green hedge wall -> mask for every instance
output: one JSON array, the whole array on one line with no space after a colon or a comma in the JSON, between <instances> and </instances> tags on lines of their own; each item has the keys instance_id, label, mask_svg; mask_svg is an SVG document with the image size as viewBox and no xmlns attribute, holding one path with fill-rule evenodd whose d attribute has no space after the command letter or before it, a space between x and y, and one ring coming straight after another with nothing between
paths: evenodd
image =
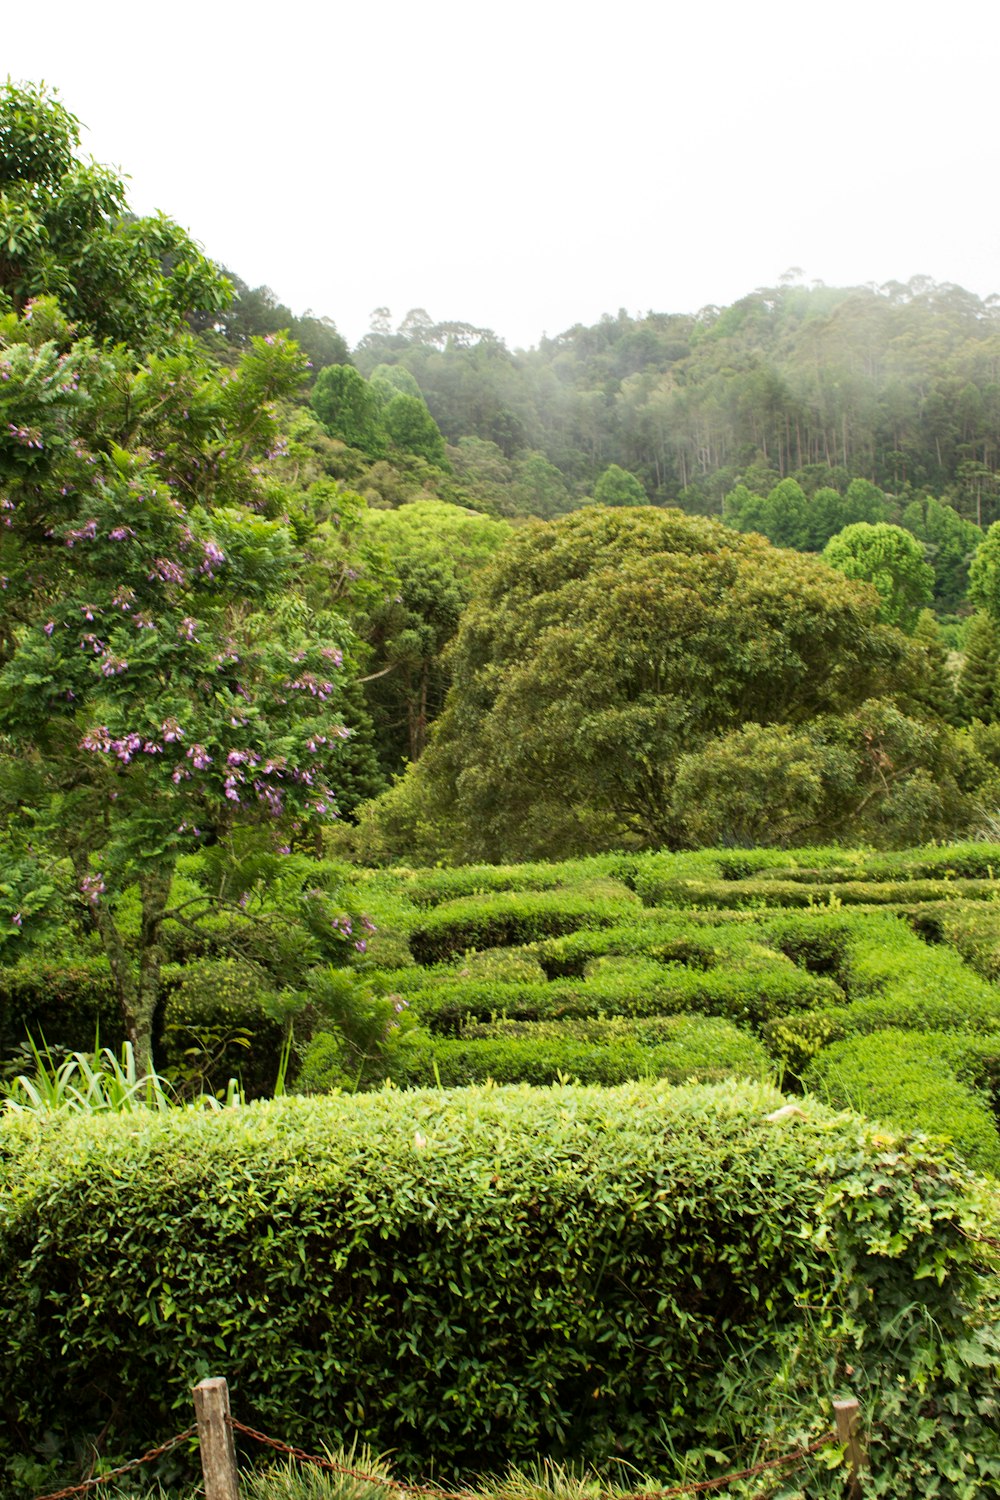
<instances>
[{"instance_id":1,"label":"green hedge wall","mask_svg":"<svg viewBox=\"0 0 1000 1500\"><path fill-rule=\"evenodd\" d=\"M639 962L631 970L615 969L580 979L527 983L463 980L433 984L424 989L408 986L404 993L414 1015L433 1030L446 1033L458 1031L468 1020L488 1020L497 1015L520 1020L550 1020L608 1015L639 1016L696 1013L719 1016L754 1029L773 1017L843 1002L843 994L834 983L786 964L702 971Z\"/></svg>"},{"instance_id":2,"label":"green hedge wall","mask_svg":"<svg viewBox=\"0 0 1000 1500\"><path fill-rule=\"evenodd\" d=\"M1000 1174L1000 1140L988 1099L976 1088L955 1076L963 1053L956 1053L952 1033L885 1030L832 1043L817 1055L804 1074L804 1084L832 1105L860 1110L873 1119L884 1119L906 1128L918 1127L931 1133L951 1139L957 1152L978 1170ZM974 1073L974 1049L964 1049L964 1055Z\"/></svg>"},{"instance_id":3,"label":"green hedge wall","mask_svg":"<svg viewBox=\"0 0 1000 1500\"><path fill-rule=\"evenodd\" d=\"M410 949L418 964L431 964L468 950L522 944L585 927L592 928L620 923L629 908L642 912L635 894L614 882L594 882L591 888L581 887L570 890L472 896L448 902L424 914L410 934Z\"/></svg>"},{"instance_id":4,"label":"green hedge wall","mask_svg":"<svg viewBox=\"0 0 1000 1500\"><path fill-rule=\"evenodd\" d=\"M642 1078L660 1078L676 1084L692 1081L713 1082L728 1076L768 1079L772 1072L771 1060L761 1044L727 1022L701 1017L679 1016L653 1019L645 1023L619 1020L547 1022L501 1022L473 1027L457 1038L437 1037L418 1032L405 1033L389 1050L385 1062L386 1075L397 1085L408 1087L456 1087L487 1082L547 1085L568 1077L585 1084L614 1085Z\"/></svg>"},{"instance_id":5,"label":"green hedge wall","mask_svg":"<svg viewBox=\"0 0 1000 1500\"><path fill-rule=\"evenodd\" d=\"M33 1493L15 1474L41 1450L53 1456L52 1478L73 1478L97 1441L108 1458L132 1454L190 1421L190 1386L205 1374L226 1373L240 1419L308 1449L360 1439L394 1454L401 1473L446 1479L546 1457L603 1463L611 1455L647 1474L677 1475L677 1455L696 1448L717 1474L757 1451L763 1412L777 1452L829 1424L825 1401L833 1366L881 1402L871 1444L875 1472L892 1477L882 1495L918 1495L927 1472L1000 1477L994 1287L981 1273L976 1234L989 1225L982 1202L936 1148L892 1138L814 1104L772 1120L782 1096L759 1084L708 1087L459 1091L284 1100L217 1114L5 1120L0 1134L0 1448L13 1497ZM812 1499L842 1494L843 1475L818 1464L808 1479ZM939 1496L980 1493L940 1485Z\"/></svg>"},{"instance_id":6,"label":"green hedge wall","mask_svg":"<svg viewBox=\"0 0 1000 1500\"><path fill-rule=\"evenodd\" d=\"M30 1032L36 1042L44 1039L72 1050L91 1051L98 1033L101 1044L116 1047L123 1036L121 1016L107 960L102 957L35 955L14 965L0 967L0 1049L7 1051L23 1043Z\"/></svg>"}]
</instances>

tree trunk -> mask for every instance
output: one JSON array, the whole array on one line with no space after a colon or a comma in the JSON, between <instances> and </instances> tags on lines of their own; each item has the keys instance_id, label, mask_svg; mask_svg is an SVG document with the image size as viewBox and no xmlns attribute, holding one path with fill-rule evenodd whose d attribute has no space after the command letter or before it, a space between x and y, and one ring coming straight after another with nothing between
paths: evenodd
<instances>
[{"instance_id":1,"label":"tree trunk","mask_svg":"<svg viewBox=\"0 0 1000 1500\"><path fill-rule=\"evenodd\" d=\"M153 1065L153 1027L159 999L162 963L161 930L175 864L172 859L140 878L141 918L138 952L130 953L117 926L112 912L106 901L99 899L92 904L93 915L111 970L126 1036L133 1049L137 1071L143 1076ZM85 858L78 862L78 880L90 872Z\"/></svg>"}]
</instances>

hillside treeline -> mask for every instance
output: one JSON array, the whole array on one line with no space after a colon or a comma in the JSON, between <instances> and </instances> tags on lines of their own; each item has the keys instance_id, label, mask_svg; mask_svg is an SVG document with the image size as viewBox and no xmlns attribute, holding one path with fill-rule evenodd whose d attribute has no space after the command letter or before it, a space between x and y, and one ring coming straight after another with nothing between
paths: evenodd
<instances>
[{"instance_id":1,"label":"hillside treeline","mask_svg":"<svg viewBox=\"0 0 1000 1500\"><path fill-rule=\"evenodd\" d=\"M994 471L1000 446L1000 308L956 286L918 279L849 289L790 284L756 290L728 308L709 307L694 315L659 313L634 318L622 310L591 327L578 325L526 352L511 353L490 330L433 321L420 311L410 313L394 331L383 314L352 356L365 375L381 364L401 364L413 374L443 434L455 446L470 438L493 445L507 463L535 450L557 469L572 496L590 491L598 475L612 462L639 476L651 501L681 500L689 509L719 512L723 494L741 479L756 490L792 475L808 489L862 477L895 494L935 493L980 525L997 517Z\"/></svg>"}]
</instances>

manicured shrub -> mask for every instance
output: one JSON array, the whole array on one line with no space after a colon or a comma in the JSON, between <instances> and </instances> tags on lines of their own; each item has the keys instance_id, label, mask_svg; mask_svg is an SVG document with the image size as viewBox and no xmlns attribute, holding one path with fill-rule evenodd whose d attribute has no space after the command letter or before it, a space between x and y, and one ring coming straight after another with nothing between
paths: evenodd
<instances>
[{"instance_id":1,"label":"manicured shrub","mask_svg":"<svg viewBox=\"0 0 1000 1500\"><path fill-rule=\"evenodd\" d=\"M511 946L582 928L593 928L620 923L629 907L639 908L635 894L615 882L593 882L591 886L562 891L544 891L536 893L502 893L492 896L472 896L446 903L426 913L410 935L410 948L417 963L428 964L474 949Z\"/></svg>"},{"instance_id":2,"label":"manicured shrub","mask_svg":"<svg viewBox=\"0 0 1000 1500\"><path fill-rule=\"evenodd\" d=\"M977 1234L991 1231L981 1200L936 1147L904 1140L813 1104L775 1120L782 1096L758 1084L733 1086L521 1089L282 1100L209 1116L194 1112L59 1122L5 1120L0 1144L0 1400L6 1416L0 1450L16 1498L16 1467L45 1448L52 1485L78 1474L76 1453L128 1456L189 1422L191 1384L223 1370L240 1420L312 1450L358 1440L393 1453L398 1473L445 1480L542 1458L602 1463L612 1457L671 1482L684 1453L698 1449L711 1473L726 1473L757 1453L763 1411L775 1452L794 1447L804 1431L800 1381L809 1393L809 1436L828 1425L813 1388L828 1389L828 1369L852 1367L851 1383L899 1401L871 1432L872 1463L884 1496L915 1496L926 1473L953 1475L936 1493L960 1497L962 1475L990 1484L1000 1473L995 1288L982 1274ZM844 1474L816 1465L808 1480L812 1500L841 1495Z\"/></svg>"},{"instance_id":3,"label":"manicured shrub","mask_svg":"<svg viewBox=\"0 0 1000 1500\"><path fill-rule=\"evenodd\" d=\"M577 860L506 865L475 865L410 872L399 884L407 899L422 909L464 897L511 892L531 892L575 888L594 881L606 882L608 891L612 889L612 882L630 884L622 878L631 873L631 864L623 861L620 856L609 855Z\"/></svg>"},{"instance_id":4,"label":"manicured shrub","mask_svg":"<svg viewBox=\"0 0 1000 1500\"><path fill-rule=\"evenodd\" d=\"M404 991L415 1016L435 1032L456 1032L469 1020L489 1020L496 1016L532 1021L607 1015L630 1016L693 1014L720 1016L752 1030L775 1016L837 1003L845 998L833 982L795 968L791 963L776 958L774 962L735 968L700 970L641 961L580 979L553 980L546 983L465 980L439 982L424 989L408 988Z\"/></svg>"},{"instance_id":5,"label":"manicured shrub","mask_svg":"<svg viewBox=\"0 0 1000 1500\"><path fill-rule=\"evenodd\" d=\"M15 964L0 967L0 1049L6 1052L22 1044L28 1036L74 1050L91 1050L98 1034L101 1042L116 1047L124 1035L119 1007L106 957L34 954Z\"/></svg>"},{"instance_id":6,"label":"manicured shrub","mask_svg":"<svg viewBox=\"0 0 1000 1500\"><path fill-rule=\"evenodd\" d=\"M990 878L964 880L860 881L856 879L822 883L760 876L740 881L719 881L664 878L647 896L647 903L656 907L745 908L756 909L842 905L886 905L958 898L992 900L997 888Z\"/></svg>"},{"instance_id":7,"label":"manicured shrub","mask_svg":"<svg viewBox=\"0 0 1000 1500\"><path fill-rule=\"evenodd\" d=\"M727 1022L701 1017L657 1017L641 1023L620 1018L561 1022L499 1022L470 1027L458 1038L445 1038L412 1031L387 1053L387 1075L398 1085L458 1087L488 1081L545 1085L568 1077L585 1084L614 1085L642 1078L662 1078L672 1083L711 1082L730 1076L769 1078L771 1061L759 1043Z\"/></svg>"},{"instance_id":8,"label":"manicured shrub","mask_svg":"<svg viewBox=\"0 0 1000 1500\"><path fill-rule=\"evenodd\" d=\"M887 1120L904 1129L918 1128L953 1141L955 1151L979 1171L1000 1172L1000 1140L988 1102L979 1091L955 1077L948 1033L884 1031L839 1041L821 1051L805 1071L804 1084L832 1105L856 1109L876 1120Z\"/></svg>"},{"instance_id":9,"label":"manicured shrub","mask_svg":"<svg viewBox=\"0 0 1000 1500\"><path fill-rule=\"evenodd\" d=\"M160 1052L167 1077L190 1082L195 1091L224 1089L230 1076L236 1076L251 1097L272 1092L291 999L278 994L270 975L251 960L230 957L197 960L182 966L168 965L163 978L168 993L164 1007Z\"/></svg>"}]
</instances>

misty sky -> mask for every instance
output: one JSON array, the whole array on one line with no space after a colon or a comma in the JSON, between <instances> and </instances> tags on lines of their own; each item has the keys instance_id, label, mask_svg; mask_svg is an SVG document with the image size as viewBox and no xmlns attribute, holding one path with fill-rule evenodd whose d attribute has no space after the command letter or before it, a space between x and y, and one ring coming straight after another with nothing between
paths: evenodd
<instances>
[{"instance_id":1,"label":"misty sky","mask_svg":"<svg viewBox=\"0 0 1000 1500\"><path fill-rule=\"evenodd\" d=\"M987 3L868 0L680 4L675 0L594 6L550 0L489 6L460 0L247 4L184 0L153 8L117 0L37 0L3 36L0 69L18 79L46 80L87 126L85 150L129 174L133 208L166 211L252 286L265 282L294 310L330 315L352 344L366 332L372 308L388 305L398 323L409 308L491 327L516 347L612 311L694 311L708 303L725 304L795 267L830 284L881 282L923 273L985 295L1000 291L1000 217L993 71L1000 32L1000 8Z\"/></svg>"}]
</instances>

